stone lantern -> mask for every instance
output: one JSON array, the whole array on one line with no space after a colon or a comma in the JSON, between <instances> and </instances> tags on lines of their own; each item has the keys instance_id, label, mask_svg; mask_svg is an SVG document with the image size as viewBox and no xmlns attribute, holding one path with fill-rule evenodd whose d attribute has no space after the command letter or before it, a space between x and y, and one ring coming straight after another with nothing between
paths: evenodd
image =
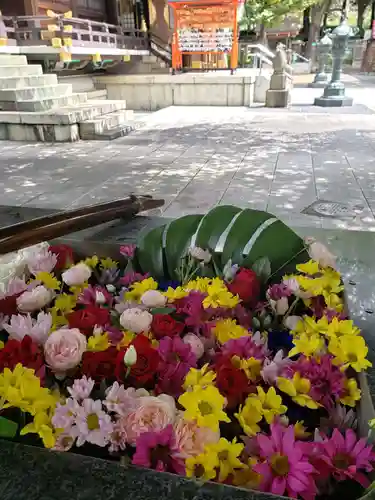
<instances>
[{"instance_id":1,"label":"stone lantern","mask_svg":"<svg viewBox=\"0 0 375 500\"><path fill-rule=\"evenodd\" d=\"M323 88L327 85L328 81L328 75L326 72L326 68L328 60L328 57L331 52L332 46L332 41L327 31L324 36L320 40L317 44L318 70L316 74L313 82L309 84L309 87L319 88Z\"/></svg>"},{"instance_id":2,"label":"stone lantern","mask_svg":"<svg viewBox=\"0 0 375 500\"><path fill-rule=\"evenodd\" d=\"M332 35L332 59L333 59L331 80L325 88L322 96L314 100L314 105L326 107L332 107L351 106L353 102L353 99L345 95L345 87L341 80L342 64L348 42L349 37L352 31L345 18L339 26L334 29Z\"/></svg>"}]
</instances>

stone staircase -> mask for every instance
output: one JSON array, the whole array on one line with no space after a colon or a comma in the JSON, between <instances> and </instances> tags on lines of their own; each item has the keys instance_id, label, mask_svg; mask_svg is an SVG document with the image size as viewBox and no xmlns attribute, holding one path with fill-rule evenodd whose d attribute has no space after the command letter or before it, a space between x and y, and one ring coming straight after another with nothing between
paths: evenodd
<instances>
[{"instance_id":1,"label":"stone staircase","mask_svg":"<svg viewBox=\"0 0 375 500\"><path fill-rule=\"evenodd\" d=\"M0 54L0 140L55 142L70 142L80 140L113 139L127 134L136 127L137 123L134 119L133 110L126 110L126 100L105 100L99 91L96 95L89 95L85 92L73 93L71 83L58 83L56 74L43 74L41 65L28 65L26 56L18 55L6 55Z\"/></svg>"}]
</instances>

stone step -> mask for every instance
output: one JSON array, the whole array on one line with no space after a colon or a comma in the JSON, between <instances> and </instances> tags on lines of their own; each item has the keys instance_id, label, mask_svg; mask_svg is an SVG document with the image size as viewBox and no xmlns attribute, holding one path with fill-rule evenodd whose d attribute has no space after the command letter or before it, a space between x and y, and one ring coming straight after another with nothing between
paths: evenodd
<instances>
[{"instance_id":1,"label":"stone step","mask_svg":"<svg viewBox=\"0 0 375 500\"><path fill-rule=\"evenodd\" d=\"M72 84L55 84L57 85L41 86L37 86L21 88L5 89L0 90L0 102L9 101L38 101L51 98L59 98L59 97L72 95Z\"/></svg>"},{"instance_id":2,"label":"stone step","mask_svg":"<svg viewBox=\"0 0 375 500\"><path fill-rule=\"evenodd\" d=\"M78 94L73 94L66 96L51 98L42 99L38 101L32 100L27 100L15 102L10 102L4 101L0 102L0 108L4 111L26 111L38 113L40 112L54 109L69 106L76 106L86 101L87 101L87 95L83 93Z\"/></svg>"},{"instance_id":3,"label":"stone step","mask_svg":"<svg viewBox=\"0 0 375 500\"><path fill-rule=\"evenodd\" d=\"M105 89L97 89L95 90L91 90L86 92L87 94L88 100L105 100L107 97L107 90Z\"/></svg>"},{"instance_id":4,"label":"stone step","mask_svg":"<svg viewBox=\"0 0 375 500\"><path fill-rule=\"evenodd\" d=\"M141 126L141 124L137 122L128 122L130 123L120 125L116 127L103 132L102 134L98 134L90 140L103 140L107 141L116 139L127 135Z\"/></svg>"},{"instance_id":5,"label":"stone step","mask_svg":"<svg viewBox=\"0 0 375 500\"><path fill-rule=\"evenodd\" d=\"M13 55L3 54L5 55L0 55L0 66L25 66L28 64L26 55Z\"/></svg>"},{"instance_id":6,"label":"stone step","mask_svg":"<svg viewBox=\"0 0 375 500\"><path fill-rule=\"evenodd\" d=\"M126 101L120 100L105 101L99 100L97 101L89 101L73 105L69 105L56 109L34 113L36 112L20 111L0 112L0 124L16 124L39 125L68 125L94 119L103 115L123 110L126 110Z\"/></svg>"},{"instance_id":7,"label":"stone step","mask_svg":"<svg viewBox=\"0 0 375 500\"><path fill-rule=\"evenodd\" d=\"M0 64L0 77L23 77L39 75L43 74L42 66L38 65L26 65L28 66L10 65L8 66Z\"/></svg>"},{"instance_id":8,"label":"stone step","mask_svg":"<svg viewBox=\"0 0 375 500\"><path fill-rule=\"evenodd\" d=\"M156 63L158 61L158 57L156 55L150 54L148 55L143 55L142 58L142 62L147 63Z\"/></svg>"},{"instance_id":9,"label":"stone step","mask_svg":"<svg viewBox=\"0 0 375 500\"><path fill-rule=\"evenodd\" d=\"M0 74L0 90L9 89L15 89L28 87L54 85L58 84L57 75L55 74L42 74L44 75L30 76L22 76L14 77L10 76L4 77Z\"/></svg>"},{"instance_id":10,"label":"stone step","mask_svg":"<svg viewBox=\"0 0 375 500\"><path fill-rule=\"evenodd\" d=\"M120 126L125 125L134 120L134 114L132 110L120 110L122 111L112 112L105 115L99 116L93 119L80 122L79 124L80 134L81 139L90 140L94 139L98 136L112 129L116 128Z\"/></svg>"}]
</instances>

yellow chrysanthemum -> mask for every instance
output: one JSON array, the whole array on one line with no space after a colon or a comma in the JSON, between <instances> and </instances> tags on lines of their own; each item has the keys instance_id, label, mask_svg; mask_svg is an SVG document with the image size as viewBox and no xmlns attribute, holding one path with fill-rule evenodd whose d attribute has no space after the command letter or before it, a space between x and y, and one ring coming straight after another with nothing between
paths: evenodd
<instances>
[{"instance_id":1,"label":"yellow chrysanthemum","mask_svg":"<svg viewBox=\"0 0 375 500\"><path fill-rule=\"evenodd\" d=\"M344 387L345 393L341 396L340 401L343 404L349 406L354 407L356 406L356 402L360 400L361 398L361 391L358 387L356 380L354 378L350 378L345 380Z\"/></svg>"},{"instance_id":2,"label":"yellow chrysanthemum","mask_svg":"<svg viewBox=\"0 0 375 500\"><path fill-rule=\"evenodd\" d=\"M52 322L51 331L54 331L68 324L68 320L66 318L63 314L59 314L59 313L54 306L53 308L49 309L49 313L51 314L52 318Z\"/></svg>"},{"instance_id":3,"label":"yellow chrysanthemum","mask_svg":"<svg viewBox=\"0 0 375 500\"><path fill-rule=\"evenodd\" d=\"M260 484L262 478L260 474L254 471L253 468L257 463L257 460L254 458L250 458L245 465L245 468L234 471L233 478L233 485L238 486L248 489L257 489Z\"/></svg>"},{"instance_id":4,"label":"yellow chrysanthemum","mask_svg":"<svg viewBox=\"0 0 375 500\"><path fill-rule=\"evenodd\" d=\"M317 262L313 260L309 260L308 262L301 264L296 265L296 269L300 272L308 275L313 276L317 274L321 271L318 262Z\"/></svg>"},{"instance_id":5,"label":"yellow chrysanthemum","mask_svg":"<svg viewBox=\"0 0 375 500\"><path fill-rule=\"evenodd\" d=\"M39 272L36 276L36 280L40 281L45 287L50 289L53 290L59 290L61 285L61 283L53 274L46 272Z\"/></svg>"},{"instance_id":6,"label":"yellow chrysanthemum","mask_svg":"<svg viewBox=\"0 0 375 500\"><path fill-rule=\"evenodd\" d=\"M336 271L330 268L321 269L316 267L316 263L313 260L308 263L297 266L297 269L309 275L310 276L305 276L301 275L296 277L297 282L303 290L308 292L312 296L324 295L324 293L331 294L339 294L344 288L342 284L340 274ZM305 272L301 270L305 268Z\"/></svg>"},{"instance_id":7,"label":"yellow chrysanthemum","mask_svg":"<svg viewBox=\"0 0 375 500\"><path fill-rule=\"evenodd\" d=\"M56 311L60 311L65 314L72 312L76 306L77 302L76 297L73 295L63 293L63 294L58 295L55 301L54 306L54 307Z\"/></svg>"},{"instance_id":8,"label":"yellow chrysanthemum","mask_svg":"<svg viewBox=\"0 0 375 500\"><path fill-rule=\"evenodd\" d=\"M317 321L313 318L309 316L303 316L301 321L298 322L295 329L291 331L292 335L299 336L305 333L308 337L318 334L325 334L328 329L329 324L327 318L323 317Z\"/></svg>"},{"instance_id":9,"label":"yellow chrysanthemum","mask_svg":"<svg viewBox=\"0 0 375 500\"><path fill-rule=\"evenodd\" d=\"M0 375L0 397L4 402L3 409L13 407L18 408L25 412L35 415L40 412L45 411L56 405L56 397L46 388L40 387L40 379L36 377L33 370L25 368L19 362L13 370L6 368Z\"/></svg>"},{"instance_id":10,"label":"yellow chrysanthemum","mask_svg":"<svg viewBox=\"0 0 375 500\"><path fill-rule=\"evenodd\" d=\"M211 285L212 281L210 278L202 277L204 278L197 278L196 280L192 280L187 283L184 287L184 289L188 291L195 290L204 293L206 293L209 286Z\"/></svg>"},{"instance_id":11,"label":"yellow chrysanthemum","mask_svg":"<svg viewBox=\"0 0 375 500\"><path fill-rule=\"evenodd\" d=\"M344 302L342 298L338 295L335 293L330 293L326 291L323 291L323 296L325 300L326 306L329 309L334 310L340 313L343 311L344 307Z\"/></svg>"},{"instance_id":12,"label":"yellow chrysanthemum","mask_svg":"<svg viewBox=\"0 0 375 500\"><path fill-rule=\"evenodd\" d=\"M235 320L229 319L223 319L217 321L215 326L212 330L215 336L219 343L223 344L231 339L237 339L246 336L250 335L248 331L243 327L237 324Z\"/></svg>"},{"instance_id":13,"label":"yellow chrysanthemum","mask_svg":"<svg viewBox=\"0 0 375 500\"><path fill-rule=\"evenodd\" d=\"M77 300L79 295L87 288L88 288L89 284L86 282L85 282L80 285L72 286L69 287L69 291L72 293L76 300Z\"/></svg>"},{"instance_id":14,"label":"yellow chrysanthemum","mask_svg":"<svg viewBox=\"0 0 375 500\"><path fill-rule=\"evenodd\" d=\"M108 333L102 333L104 334L99 334L90 336L88 339L87 346L87 351L98 352L107 350L110 346L110 343L108 337Z\"/></svg>"},{"instance_id":15,"label":"yellow chrysanthemum","mask_svg":"<svg viewBox=\"0 0 375 500\"><path fill-rule=\"evenodd\" d=\"M209 369L209 365L205 364L201 369L190 368L190 369L184 380L183 388L186 390L190 390L197 386L202 388L206 387L210 385L214 385L214 382L216 378L216 373Z\"/></svg>"},{"instance_id":16,"label":"yellow chrysanthemum","mask_svg":"<svg viewBox=\"0 0 375 500\"><path fill-rule=\"evenodd\" d=\"M168 287L167 292L166 290L163 294L168 300L168 302L172 303L176 300L178 300L183 298L189 295L189 292L185 291L182 287L179 286L174 289L172 287Z\"/></svg>"},{"instance_id":17,"label":"yellow chrysanthemum","mask_svg":"<svg viewBox=\"0 0 375 500\"><path fill-rule=\"evenodd\" d=\"M288 356L291 357L301 353L308 357L308 358L317 354L321 354L325 348L325 339L318 334L307 335L305 332L297 337L294 337L293 340L294 347L290 350Z\"/></svg>"},{"instance_id":18,"label":"yellow chrysanthemum","mask_svg":"<svg viewBox=\"0 0 375 500\"><path fill-rule=\"evenodd\" d=\"M226 400L220 393L216 387L211 385L204 388L198 387L194 387L193 391L185 392L179 397L178 402L185 408L184 417L187 420L195 420L199 427L207 427L216 432L219 430L219 421L230 422L230 419L223 410Z\"/></svg>"},{"instance_id":19,"label":"yellow chrysanthemum","mask_svg":"<svg viewBox=\"0 0 375 500\"><path fill-rule=\"evenodd\" d=\"M255 399L259 401L261 405L261 409L260 411L263 416L268 424L272 423L276 415L281 415L287 412L287 406L283 405L281 396L277 394L274 387L269 388L269 389L266 393L261 386L257 386L257 394L252 394L248 396L248 399Z\"/></svg>"},{"instance_id":20,"label":"yellow chrysanthemum","mask_svg":"<svg viewBox=\"0 0 375 500\"><path fill-rule=\"evenodd\" d=\"M207 288L206 293L208 294L203 301L203 308L216 308L221 307L234 308L240 301L239 297L232 294L227 288L222 280L215 278L212 282Z\"/></svg>"},{"instance_id":21,"label":"yellow chrysanthemum","mask_svg":"<svg viewBox=\"0 0 375 500\"><path fill-rule=\"evenodd\" d=\"M200 480L207 481L211 480L215 478L217 473L216 469L218 466L218 460L217 455L213 452L206 452L196 456L187 458L185 462L186 470L186 477L193 477Z\"/></svg>"},{"instance_id":22,"label":"yellow chrysanthemum","mask_svg":"<svg viewBox=\"0 0 375 500\"><path fill-rule=\"evenodd\" d=\"M223 482L227 479L229 475L234 473L236 469L242 469L246 467L239 458L238 458L244 449L244 445L240 443L237 443L235 439L231 442L224 438L220 438L218 442L207 446L206 447L207 452L212 452L217 455L218 463L219 474L218 478L219 482Z\"/></svg>"},{"instance_id":23,"label":"yellow chrysanthemum","mask_svg":"<svg viewBox=\"0 0 375 500\"><path fill-rule=\"evenodd\" d=\"M159 284L152 278L147 278L141 281L133 283L130 288L131 290L125 293L125 300L139 302L142 296L146 291L151 290L157 290Z\"/></svg>"},{"instance_id":24,"label":"yellow chrysanthemum","mask_svg":"<svg viewBox=\"0 0 375 500\"><path fill-rule=\"evenodd\" d=\"M297 421L294 425L294 430L295 438L298 439L302 440L308 438L311 434L311 433L306 431L306 428L303 421Z\"/></svg>"},{"instance_id":25,"label":"yellow chrysanthemum","mask_svg":"<svg viewBox=\"0 0 375 500\"><path fill-rule=\"evenodd\" d=\"M263 416L262 411L262 405L259 399L247 397L244 405L239 407L239 412L234 414L238 420L242 428L247 435L251 437L256 435L261 430L258 424L262 420Z\"/></svg>"},{"instance_id":26,"label":"yellow chrysanthemum","mask_svg":"<svg viewBox=\"0 0 375 500\"><path fill-rule=\"evenodd\" d=\"M0 340L0 350L3 349L5 344L4 343L4 342Z\"/></svg>"},{"instance_id":27,"label":"yellow chrysanthemum","mask_svg":"<svg viewBox=\"0 0 375 500\"><path fill-rule=\"evenodd\" d=\"M249 380L254 381L259 377L261 372L262 366L262 362L259 360L253 357L246 359L241 358L235 355L231 357L231 362L235 367L244 371Z\"/></svg>"},{"instance_id":28,"label":"yellow chrysanthemum","mask_svg":"<svg viewBox=\"0 0 375 500\"><path fill-rule=\"evenodd\" d=\"M349 367L352 367L355 371L360 372L372 366L372 363L366 359L368 352L368 348L363 337L359 335L344 335L340 337L332 337L329 342L328 351L335 356L333 362L337 365L342 365L343 371Z\"/></svg>"},{"instance_id":29,"label":"yellow chrysanthemum","mask_svg":"<svg viewBox=\"0 0 375 500\"><path fill-rule=\"evenodd\" d=\"M338 318L334 317L328 325L327 331L324 333L328 337L340 337L346 335L360 335L360 329L354 325L353 320L339 320Z\"/></svg>"},{"instance_id":30,"label":"yellow chrysanthemum","mask_svg":"<svg viewBox=\"0 0 375 500\"><path fill-rule=\"evenodd\" d=\"M283 392L289 395L296 404L307 407L311 409L315 409L319 408L319 404L313 400L309 394L311 387L310 380L301 377L299 372L295 372L293 378L294 379L290 379L282 377L277 377L277 387Z\"/></svg>"},{"instance_id":31,"label":"yellow chrysanthemum","mask_svg":"<svg viewBox=\"0 0 375 500\"><path fill-rule=\"evenodd\" d=\"M51 416L45 411L41 411L36 413L32 423L28 424L20 431L20 435L25 435L29 433L33 433L38 434L46 448L53 448L55 444L56 440L56 436L55 431L52 425Z\"/></svg>"},{"instance_id":32,"label":"yellow chrysanthemum","mask_svg":"<svg viewBox=\"0 0 375 500\"><path fill-rule=\"evenodd\" d=\"M83 261L82 262L87 265L87 266L91 268L95 268L98 264L99 263L99 259L98 256L94 255L92 256L87 258Z\"/></svg>"},{"instance_id":33,"label":"yellow chrysanthemum","mask_svg":"<svg viewBox=\"0 0 375 500\"><path fill-rule=\"evenodd\" d=\"M137 335L132 332L128 331L124 332L123 333L123 337L121 341L117 344L117 349L120 350L125 347L126 347L134 340L136 336Z\"/></svg>"},{"instance_id":34,"label":"yellow chrysanthemum","mask_svg":"<svg viewBox=\"0 0 375 500\"><path fill-rule=\"evenodd\" d=\"M119 264L117 261L115 261L109 257L105 258L100 259L100 267L104 269L110 269L117 268Z\"/></svg>"}]
</instances>

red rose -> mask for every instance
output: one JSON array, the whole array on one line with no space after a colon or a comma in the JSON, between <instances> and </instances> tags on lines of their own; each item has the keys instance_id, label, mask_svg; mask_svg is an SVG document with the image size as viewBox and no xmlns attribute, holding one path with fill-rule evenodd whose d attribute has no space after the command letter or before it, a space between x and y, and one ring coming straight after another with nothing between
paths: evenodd
<instances>
[{"instance_id":1,"label":"red rose","mask_svg":"<svg viewBox=\"0 0 375 500\"><path fill-rule=\"evenodd\" d=\"M151 328L153 334L156 339L160 339L164 337L171 337L177 336L181 334L184 328L184 324L177 321L168 314L155 314L152 321Z\"/></svg>"},{"instance_id":2,"label":"red rose","mask_svg":"<svg viewBox=\"0 0 375 500\"><path fill-rule=\"evenodd\" d=\"M251 304L255 305L258 300L260 293L260 283L257 276L255 272L249 269L241 268L237 274L232 282L227 284L228 289L232 294L237 295L241 298L243 302L247 304Z\"/></svg>"},{"instance_id":3,"label":"red rose","mask_svg":"<svg viewBox=\"0 0 375 500\"><path fill-rule=\"evenodd\" d=\"M73 252L72 248L64 244L58 245L52 245L49 247L49 251L54 254L57 258L57 263L55 267L56 270L62 270L68 267L74 263L74 259Z\"/></svg>"},{"instance_id":4,"label":"red rose","mask_svg":"<svg viewBox=\"0 0 375 500\"><path fill-rule=\"evenodd\" d=\"M98 352L86 352L83 354L81 370L82 374L92 378L97 382L105 379L108 380L113 380L115 377L115 369L116 359L118 352L115 347L109 347L107 350Z\"/></svg>"},{"instance_id":5,"label":"red rose","mask_svg":"<svg viewBox=\"0 0 375 500\"><path fill-rule=\"evenodd\" d=\"M19 311L18 312L17 303L17 298L24 292L21 292L21 293L9 296L6 297L0 300L0 313L4 314L6 316L17 315Z\"/></svg>"},{"instance_id":6,"label":"red rose","mask_svg":"<svg viewBox=\"0 0 375 500\"><path fill-rule=\"evenodd\" d=\"M110 314L108 309L102 308L92 305L86 305L85 308L77 310L67 315L68 320L70 328L77 328L83 333L90 336L92 332L95 325L102 326L107 325L110 321Z\"/></svg>"},{"instance_id":7,"label":"red rose","mask_svg":"<svg viewBox=\"0 0 375 500\"><path fill-rule=\"evenodd\" d=\"M235 367L232 363L230 359L227 358L224 362L216 366L216 385L222 395L227 398L228 405L228 409L232 409L243 403L249 393L253 391L253 387L251 386L247 377L244 371Z\"/></svg>"},{"instance_id":8,"label":"red rose","mask_svg":"<svg viewBox=\"0 0 375 500\"><path fill-rule=\"evenodd\" d=\"M142 387L154 379L160 360L159 355L157 350L153 348L150 340L142 334L139 334L130 345L133 345L137 354L137 362L131 367L128 378L126 376L127 368L124 363L124 357L126 349L119 351L116 362L116 377L118 381L124 382L126 377L127 382L132 386L138 387Z\"/></svg>"},{"instance_id":9,"label":"red rose","mask_svg":"<svg viewBox=\"0 0 375 500\"><path fill-rule=\"evenodd\" d=\"M21 342L15 339L11 339L7 341L3 349L0 350L0 372L2 372L6 367L13 370L17 363L21 363L24 367L32 369L37 373L44 365L44 361L42 352L38 345L34 342L30 336L26 335Z\"/></svg>"}]
</instances>

